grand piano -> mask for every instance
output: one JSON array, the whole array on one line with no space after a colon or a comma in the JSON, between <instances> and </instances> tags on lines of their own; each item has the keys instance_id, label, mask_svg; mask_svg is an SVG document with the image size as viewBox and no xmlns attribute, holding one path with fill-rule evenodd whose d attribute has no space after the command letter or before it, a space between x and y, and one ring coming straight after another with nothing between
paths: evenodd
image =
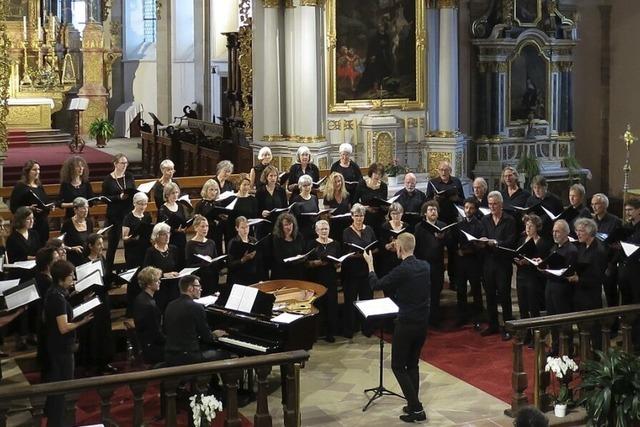
<instances>
[{"instance_id":1,"label":"grand piano","mask_svg":"<svg viewBox=\"0 0 640 427\"><path fill-rule=\"evenodd\" d=\"M219 345L239 355L247 355L266 354L301 349L310 350L317 339L317 319L318 310L312 302L325 294L326 290L324 286L311 282L292 280L272 280L251 285L260 291L250 313L224 308L229 295L222 293L214 305L208 306L206 310L209 324L212 329L224 329L229 335L218 339ZM271 320L282 312L302 316L289 323L282 323Z\"/></svg>"}]
</instances>

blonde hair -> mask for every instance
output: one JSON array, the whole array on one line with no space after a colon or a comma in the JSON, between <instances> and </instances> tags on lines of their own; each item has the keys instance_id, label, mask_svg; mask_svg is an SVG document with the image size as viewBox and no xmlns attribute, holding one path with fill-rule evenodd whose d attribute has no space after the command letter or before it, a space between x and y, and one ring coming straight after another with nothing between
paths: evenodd
<instances>
[{"instance_id":1,"label":"blonde hair","mask_svg":"<svg viewBox=\"0 0 640 427\"><path fill-rule=\"evenodd\" d=\"M414 253L416 243L415 238L411 233L403 232L398 236L396 240L396 244L401 248L404 253Z\"/></svg>"},{"instance_id":2,"label":"blonde hair","mask_svg":"<svg viewBox=\"0 0 640 427\"><path fill-rule=\"evenodd\" d=\"M324 200L330 201L334 199L334 194L337 189L333 186L335 185L334 180L336 176L341 176L342 180L341 188L337 190L339 190L340 195L343 200L348 198L349 194L346 188L345 184L345 180L341 173L337 172L332 172L329 176L325 182L324 190Z\"/></svg>"},{"instance_id":3,"label":"blonde hair","mask_svg":"<svg viewBox=\"0 0 640 427\"><path fill-rule=\"evenodd\" d=\"M213 179L208 179L203 185L200 194L202 198L206 198L206 194L207 192L210 187L214 186L218 188L218 195L220 192L220 190L218 182Z\"/></svg>"}]
</instances>

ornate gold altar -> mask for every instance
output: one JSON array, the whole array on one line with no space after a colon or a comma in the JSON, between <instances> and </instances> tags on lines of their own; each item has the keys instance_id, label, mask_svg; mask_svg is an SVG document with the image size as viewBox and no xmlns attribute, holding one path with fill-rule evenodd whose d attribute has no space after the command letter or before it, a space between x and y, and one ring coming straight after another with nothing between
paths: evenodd
<instances>
[{"instance_id":1,"label":"ornate gold altar","mask_svg":"<svg viewBox=\"0 0 640 427\"><path fill-rule=\"evenodd\" d=\"M61 110L69 95L75 96L74 91L82 81L83 85L78 95L90 98L90 110L85 116L83 130L86 131L89 121L96 117L107 116L106 101L108 94L104 86L110 74L111 63L120 55L120 47L105 49L103 25L94 21L91 15L82 35L74 28L69 19L64 23L38 0L13 0L4 2L4 12L3 23L6 29L9 77L8 82L8 112L6 123L8 128L34 129L51 127L51 114ZM83 79L77 73L82 64ZM102 20L107 18L108 11L103 11Z\"/></svg>"}]
</instances>

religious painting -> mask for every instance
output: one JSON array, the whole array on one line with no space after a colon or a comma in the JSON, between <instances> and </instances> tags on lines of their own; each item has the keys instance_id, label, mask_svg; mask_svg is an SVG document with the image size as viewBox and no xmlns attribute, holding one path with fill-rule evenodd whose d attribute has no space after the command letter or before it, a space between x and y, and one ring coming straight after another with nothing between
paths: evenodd
<instances>
[{"instance_id":1,"label":"religious painting","mask_svg":"<svg viewBox=\"0 0 640 427\"><path fill-rule=\"evenodd\" d=\"M527 43L520 49L510 63L510 79L509 83L510 93L509 101L511 122L535 119L547 120L547 102L549 66L549 61L537 45L533 43Z\"/></svg>"},{"instance_id":2,"label":"religious painting","mask_svg":"<svg viewBox=\"0 0 640 427\"><path fill-rule=\"evenodd\" d=\"M514 0L514 9L513 14L514 18L519 25L523 27L536 27L542 18L542 0Z\"/></svg>"},{"instance_id":3,"label":"religious painting","mask_svg":"<svg viewBox=\"0 0 640 427\"><path fill-rule=\"evenodd\" d=\"M426 35L424 29L424 5L422 0L328 0L327 5L328 72L329 112L348 112L356 109L387 108L424 109L424 56Z\"/></svg>"}]
</instances>

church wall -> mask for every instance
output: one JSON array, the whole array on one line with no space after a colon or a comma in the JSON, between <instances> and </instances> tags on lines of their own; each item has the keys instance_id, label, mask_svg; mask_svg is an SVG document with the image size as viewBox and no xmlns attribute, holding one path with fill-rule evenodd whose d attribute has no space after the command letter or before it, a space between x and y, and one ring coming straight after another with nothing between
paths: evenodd
<instances>
[{"instance_id":1,"label":"church wall","mask_svg":"<svg viewBox=\"0 0 640 427\"><path fill-rule=\"evenodd\" d=\"M637 28L640 17L640 1L617 1L612 3L611 62L611 80L610 149L610 159L609 168L611 172L610 183L612 194L621 194L623 186L623 174L622 170L625 160L625 153L624 144L620 137L624 132L627 123L631 123L633 135L640 136L640 83L638 79L640 75L640 58L638 54L638 43L640 39ZM640 189L640 142L635 142L631 149L631 161L632 169L630 177L630 188Z\"/></svg>"},{"instance_id":2,"label":"church wall","mask_svg":"<svg viewBox=\"0 0 640 427\"><path fill-rule=\"evenodd\" d=\"M148 112L156 113L158 111L157 104L157 88L155 83L157 74L157 66L155 61L140 61L134 60L132 61L123 61L123 75L122 83L124 87L124 102L136 101L142 104L145 112L143 119L151 124L151 119Z\"/></svg>"},{"instance_id":3,"label":"church wall","mask_svg":"<svg viewBox=\"0 0 640 427\"><path fill-rule=\"evenodd\" d=\"M178 8L177 2L172 4L172 28L173 39L172 44L171 89L172 93L171 118L178 117L183 115L182 107L195 101L195 78L194 26L193 21L194 6L193 2L186 1L180 3Z\"/></svg>"}]
</instances>

